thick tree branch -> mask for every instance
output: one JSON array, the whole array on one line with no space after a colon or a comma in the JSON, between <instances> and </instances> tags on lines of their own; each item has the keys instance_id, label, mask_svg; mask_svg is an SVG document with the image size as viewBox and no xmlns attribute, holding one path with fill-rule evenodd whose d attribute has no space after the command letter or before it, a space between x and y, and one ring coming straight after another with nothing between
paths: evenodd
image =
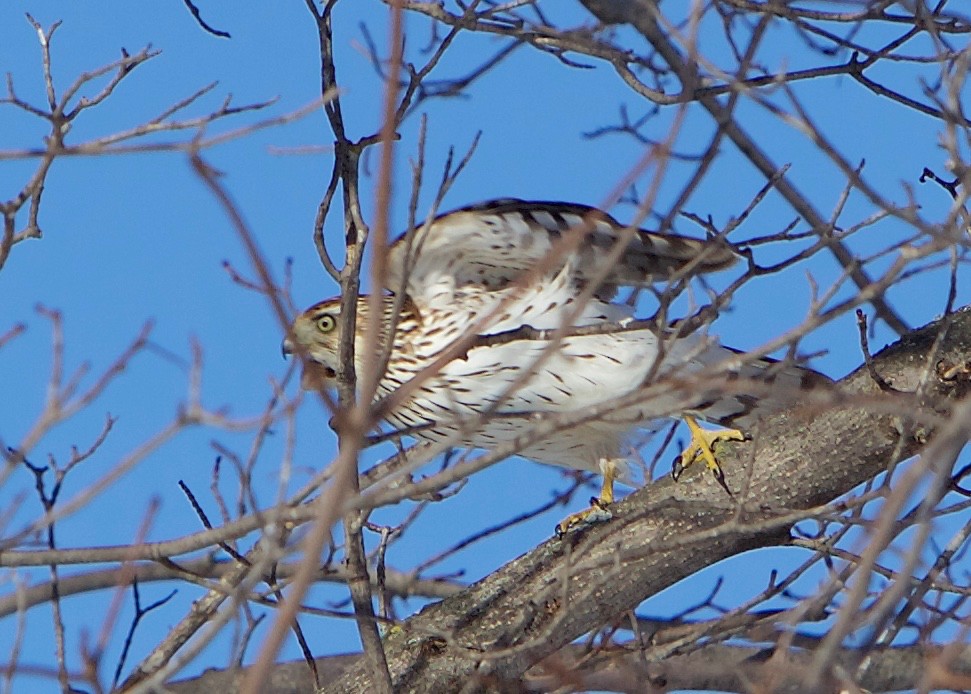
<instances>
[{"instance_id":1,"label":"thick tree branch","mask_svg":"<svg viewBox=\"0 0 971 694\"><path fill-rule=\"evenodd\" d=\"M524 680L522 692L542 692L555 690L566 682L578 690L629 691L649 691L653 684L659 691L688 690L749 691L752 683L773 678L773 692L780 694L800 694L807 691L803 679L810 658L804 651L781 658L769 648L711 644L688 654L674 656L661 663L645 664L639 653L623 649L606 649L591 659L583 646L571 646L529 670ZM851 671L865 658L871 663L858 684L868 691L887 691L915 689L923 682L942 687L966 685L971 674L971 647L965 646L952 653L946 647L926 647L916 645L881 649L846 649L840 653L840 666ZM202 694L237 691L243 670L211 670L198 677L167 684L167 691L177 694ZM303 660L278 664L263 694L292 694L309 691L314 686L311 672ZM317 668L324 679L338 679L361 659L356 653L317 658Z\"/></svg>"}]
</instances>

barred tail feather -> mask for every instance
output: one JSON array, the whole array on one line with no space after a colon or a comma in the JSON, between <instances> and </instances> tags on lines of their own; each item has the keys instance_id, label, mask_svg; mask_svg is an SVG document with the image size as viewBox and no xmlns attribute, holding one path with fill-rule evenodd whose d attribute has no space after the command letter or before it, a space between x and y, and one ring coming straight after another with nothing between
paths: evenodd
<instances>
[{"instance_id":1,"label":"barred tail feather","mask_svg":"<svg viewBox=\"0 0 971 694\"><path fill-rule=\"evenodd\" d=\"M743 430L751 427L759 417L794 405L806 391L831 386L833 381L818 371L786 361L765 357L744 360L738 367L727 371L727 380L721 383L722 395L705 402L697 408L697 412L704 420ZM722 346L715 346L705 350L699 361L714 365L731 360L745 352ZM746 382L737 391L731 386L734 380Z\"/></svg>"}]
</instances>

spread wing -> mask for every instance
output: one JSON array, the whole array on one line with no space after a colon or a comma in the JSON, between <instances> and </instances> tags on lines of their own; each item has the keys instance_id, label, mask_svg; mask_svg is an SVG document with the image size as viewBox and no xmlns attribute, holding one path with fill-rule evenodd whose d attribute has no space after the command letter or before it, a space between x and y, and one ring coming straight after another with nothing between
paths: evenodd
<instances>
[{"instance_id":1,"label":"spread wing","mask_svg":"<svg viewBox=\"0 0 971 694\"><path fill-rule=\"evenodd\" d=\"M646 286L686 271L695 274L723 269L733 264L739 257L728 243L718 240L705 240L635 229L619 259L610 265L609 255L630 232L629 228L601 210L579 204L527 201L509 198L490 201L452 211L439 216L430 223L405 233L391 245L388 260L389 275L388 286L394 292L404 286L407 294L419 305L441 299L444 294L468 286L491 290L501 289L549 257L556 244L574 242L576 246L545 268L544 276L559 272L569 263L571 276L578 285L607 271L598 295L609 299L617 286Z\"/></svg>"}]
</instances>

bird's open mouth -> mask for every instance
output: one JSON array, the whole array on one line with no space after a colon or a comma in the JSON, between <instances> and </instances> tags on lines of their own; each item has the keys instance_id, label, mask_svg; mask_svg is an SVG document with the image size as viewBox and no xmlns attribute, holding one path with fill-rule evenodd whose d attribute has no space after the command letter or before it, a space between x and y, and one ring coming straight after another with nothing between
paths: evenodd
<instances>
[{"instance_id":1,"label":"bird's open mouth","mask_svg":"<svg viewBox=\"0 0 971 694\"><path fill-rule=\"evenodd\" d=\"M301 387L306 390L319 390L333 386L333 382L336 376L336 372L333 368L317 362L311 359L306 359L301 377Z\"/></svg>"},{"instance_id":2,"label":"bird's open mouth","mask_svg":"<svg viewBox=\"0 0 971 694\"><path fill-rule=\"evenodd\" d=\"M318 362L312 357L308 355L304 358L303 369L301 376L301 387L306 390L319 390L333 386L333 382L336 377L336 371L325 364ZM295 353L294 344L289 337L282 342L281 349L284 359L288 358Z\"/></svg>"}]
</instances>

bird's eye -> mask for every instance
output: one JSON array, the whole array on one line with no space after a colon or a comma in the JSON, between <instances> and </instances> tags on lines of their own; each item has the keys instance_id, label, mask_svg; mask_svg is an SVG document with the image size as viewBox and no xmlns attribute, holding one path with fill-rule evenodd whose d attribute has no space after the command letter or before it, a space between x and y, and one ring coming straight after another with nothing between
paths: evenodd
<instances>
[{"instance_id":1,"label":"bird's eye","mask_svg":"<svg viewBox=\"0 0 971 694\"><path fill-rule=\"evenodd\" d=\"M324 314L316 320L316 327L323 333L328 333L334 330L336 326L336 319L330 314Z\"/></svg>"}]
</instances>

